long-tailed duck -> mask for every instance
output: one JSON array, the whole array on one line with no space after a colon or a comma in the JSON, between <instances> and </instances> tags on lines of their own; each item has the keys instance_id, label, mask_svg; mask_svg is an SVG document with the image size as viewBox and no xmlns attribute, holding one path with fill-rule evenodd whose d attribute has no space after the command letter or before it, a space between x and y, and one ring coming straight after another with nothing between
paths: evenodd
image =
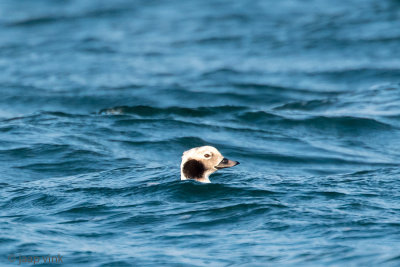
<instances>
[{"instance_id":1,"label":"long-tailed duck","mask_svg":"<svg viewBox=\"0 0 400 267\"><path fill-rule=\"evenodd\" d=\"M210 175L219 169L232 167L238 165L239 162L230 160L223 157L221 153L215 148L211 146L203 146L201 147L196 147L184 152L182 156L181 169L181 180L193 179L200 182L206 183L210 183L209 176Z\"/></svg>"}]
</instances>

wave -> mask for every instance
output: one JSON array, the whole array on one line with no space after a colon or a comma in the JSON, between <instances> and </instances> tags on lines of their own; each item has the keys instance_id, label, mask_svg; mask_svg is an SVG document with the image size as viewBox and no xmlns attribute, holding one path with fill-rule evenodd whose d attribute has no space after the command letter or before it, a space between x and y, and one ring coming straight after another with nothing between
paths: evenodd
<instances>
[{"instance_id":1,"label":"wave","mask_svg":"<svg viewBox=\"0 0 400 267\"><path fill-rule=\"evenodd\" d=\"M144 117L148 117L162 115L174 115L186 117L199 117L214 116L220 114L233 113L239 111L245 110L247 107L239 106L224 106L202 107L191 108L177 107L169 107L163 108L147 106L140 105L138 106L118 106L116 107L103 109L99 111L99 114L106 115L114 115L127 114L136 115Z\"/></svg>"},{"instance_id":2,"label":"wave","mask_svg":"<svg viewBox=\"0 0 400 267\"><path fill-rule=\"evenodd\" d=\"M40 25L45 25L55 23L81 19L85 18L86 19L103 17L108 16L120 15L129 11L131 12L133 10L125 7L119 7L117 8L100 9L88 11L82 13L59 15L61 14L54 15L50 14L46 15L43 15L21 19L14 19L14 21L10 21L6 22L6 26L11 27L33 26Z\"/></svg>"},{"instance_id":3,"label":"wave","mask_svg":"<svg viewBox=\"0 0 400 267\"><path fill-rule=\"evenodd\" d=\"M332 128L341 129L344 131L351 129L359 131L364 129L367 130L387 130L395 128L391 125L380 121L374 118L346 116L330 116L326 115L322 116L302 115L293 116L292 118L282 115L278 115L277 113L273 113L262 111L256 111L252 112L244 112L237 116L238 119L251 123L262 123L274 125L274 124L278 124L294 126L298 125L301 126L308 126L316 128Z\"/></svg>"}]
</instances>

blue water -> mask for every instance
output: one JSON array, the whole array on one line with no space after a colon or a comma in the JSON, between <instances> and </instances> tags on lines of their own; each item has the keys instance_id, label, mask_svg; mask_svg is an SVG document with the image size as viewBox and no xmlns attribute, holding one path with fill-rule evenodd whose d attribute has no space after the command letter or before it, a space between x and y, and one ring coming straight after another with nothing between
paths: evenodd
<instances>
[{"instance_id":1,"label":"blue water","mask_svg":"<svg viewBox=\"0 0 400 267\"><path fill-rule=\"evenodd\" d=\"M16 266L20 256L62 255L62 266L400 266L400 0L364 0L200 1L117 0L109 1L67 0L1 0L0 8L0 266ZM241 162L239 166L219 171L211 176L212 185L180 180L179 166L183 150L202 145L214 145L227 157ZM15 262L9 262L10 254L17 258Z\"/></svg>"}]
</instances>

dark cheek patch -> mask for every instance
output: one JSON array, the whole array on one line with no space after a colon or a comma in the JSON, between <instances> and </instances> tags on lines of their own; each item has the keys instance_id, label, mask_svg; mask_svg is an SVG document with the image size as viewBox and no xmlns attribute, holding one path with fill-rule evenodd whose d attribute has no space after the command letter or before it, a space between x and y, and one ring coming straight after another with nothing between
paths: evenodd
<instances>
[{"instance_id":1,"label":"dark cheek patch","mask_svg":"<svg viewBox=\"0 0 400 267\"><path fill-rule=\"evenodd\" d=\"M202 178L205 171L205 167L201 162L192 159L186 162L183 167L183 173L187 179L188 178L191 179Z\"/></svg>"}]
</instances>

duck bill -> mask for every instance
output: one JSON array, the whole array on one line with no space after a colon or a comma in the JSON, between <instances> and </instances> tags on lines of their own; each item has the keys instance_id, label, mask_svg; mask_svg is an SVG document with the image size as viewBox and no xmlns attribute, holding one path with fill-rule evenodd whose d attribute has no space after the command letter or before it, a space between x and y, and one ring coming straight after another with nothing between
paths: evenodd
<instances>
[{"instance_id":1,"label":"duck bill","mask_svg":"<svg viewBox=\"0 0 400 267\"><path fill-rule=\"evenodd\" d=\"M232 167L241 164L237 161L233 161L226 158L225 158L216 166L215 167L216 169L220 169Z\"/></svg>"}]
</instances>

